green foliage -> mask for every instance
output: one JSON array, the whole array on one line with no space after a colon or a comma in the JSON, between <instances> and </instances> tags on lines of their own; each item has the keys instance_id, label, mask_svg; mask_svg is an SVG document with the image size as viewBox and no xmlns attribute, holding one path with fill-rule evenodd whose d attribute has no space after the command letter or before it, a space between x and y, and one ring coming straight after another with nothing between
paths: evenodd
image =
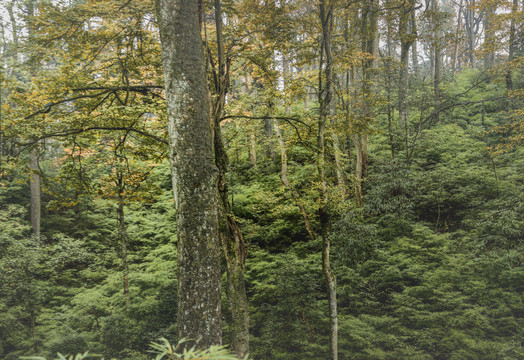
<instances>
[{"instance_id":1,"label":"green foliage","mask_svg":"<svg viewBox=\"0 0 524 360\"><path fill-rule=\"evenodd\" d=\"M160 50L151 1L38 1L38 16L29 19L20 14L28 2L13 2L21 36L17 55L8 31L2 32L2 119L0 131L0 359L56 357L69 360L103 357L110 359L234 359L225 348L183 349L183 340L175 347L164 339L177 337L176 220L171 183L171 167L165 159L166 115L161 85ZM326 132L326 171L329 181L331 261L337 285L340 359L449 359L462 360L523 359L524 317L524 243L524 148L518 146L522 139L522 58L503 65L507 50L497 53L497 66L489 71L475 68L462 56L460 70L444 68L437 97L427 58L419 58L418 70L410 63L407 123L399 122L399 60L382 45L389 40L394 54L399 44L397 4L380 9L380 52L371 71L374 120L358 115L367 101L361 87L362 63L372 55L363 53L359 38L352 36L364 27L363 2L341 7L334 1L334 59L336 107ZM295 189L315 231L319 233L319 187L316 160L319 79L319 34L318 7L307 1L266 2L222 0L223 11L228 20L224 27L229 88L222 128L230 161L229 194L234 216L241 228L248 254L245 273L250 313L250 356L254 359L320 359L329 357L326 287L321 268L322 238L309 239L298 203L280 181L280 154L272 125L279 121L288 157L288 180ZM42 236L30 236L28 151L35 138L56 135L39 143L42 180ZM355 206L355 135L360 136L368 132L369 165L363 181L363 207ZM118 200L123 201L128 241L130 302L126 305L122 282L123 270L116 215ZM422 5L416 15L419 49L432 47L429 10ZM348 187L346 194L337 187L333 135L338 135ZM204 27L210 59L216 58L215 28L206 14ZM514 92L507 94L506 70L511 69ZM512 15L502 10L500 26L508 25ZM452 8L446 8L445 30L450 28ZM508 39L508 26L500 31L501 44ZM33 24L34 38L28 39L26 25ZM229 332L229 312L224 318L224 334ZM204 2L204 14L212 12L212 2ZM444 43L452 44L456 35L448 33ZM211 77L217 65L211 60L208 67ZM42 68L32 71L33 59ZM282 73L286 61L290 71Z\"/></svg>"},{"instance_id":2,"label":"green foliage","mask_svg":"<svg viewBox=\"0 0 524 360\"><path fill-rule=\"evenodd\" d=\"M167 339L163 338L158 342L153 342L151 345L154 353L158 353L154 360L202 360L206 359L227 360L237 360L237 357L233 356L224 346L213 346L208 349L200 350L194 347L188 348L184 348L183 344L187 341L183 339L178 342L177 346L173 347Z\"/></svg>"},{"instance_id":3,"label":"green foliage","mask_svg":"<svg viewBox=\"0 0 524 360\"><path fill-rule=\"evenodd\" d=\"M75 355L70 355L66 356L58 352L55 360L80 360L97 358L100 356L95 355L91 355L87 352L83 353L79 353ZM21 357L21 359L32 360L46 360L46 358L37 356L31 356L29 357Z\"/></svg>"},{"instance_id":4,"label":"green foliage","mask_svg":"<svg viewBox=\"0 0 524 360\"><path fill-rule=\"evenodd\" d=\"M30 225L26 220L27 212L25 208L20 205L16 204L7 204L0 213L0 232L3 236L8 237L20 237L29 233L30 229Z\"/></svg>"},{"instance_id":5,"label":"green foliage","mask_svg":"<svg viewBox=\"0 0 524 360\"><path fill-rule=\"evenodd\" d=\"M207 359L224 360L238 360L238 358L234 356L223 346L213 346L208 349L185 348L184 348L183 344L187 341L183 339L178 342L177 346L173 347L167 339L161 337L160 342L154 342L150 344L151 349L150 352L157 354L154 360L203 360ZM92 355L87 352L74 355L64 355L58 351L55 360L79 360L99 358L101 357L98 355ZM34 356L26 356L19 359L32 360L46 360L46 357ZM139 355L135 355L134 359L138 358ZM247 355L245 359L247 360Z\"/></svg>"},{"instance_id":6,"label":"green foliage","mask_svg":"<svg viewBox=\"0 0 524 360\"><path fill-rule=\"evenodd\" d=\"M324 314L327 305L323 297L322 288L323 284L319 258L317 254L302 258L292 253L273 255L263 251L257 251L248 258L246 278L248 295L250 300L251 338L251 355L252 359L270 359L318 358L323 356L325 349L323 345L327 339Z\"/></svg>"}]
</instances>

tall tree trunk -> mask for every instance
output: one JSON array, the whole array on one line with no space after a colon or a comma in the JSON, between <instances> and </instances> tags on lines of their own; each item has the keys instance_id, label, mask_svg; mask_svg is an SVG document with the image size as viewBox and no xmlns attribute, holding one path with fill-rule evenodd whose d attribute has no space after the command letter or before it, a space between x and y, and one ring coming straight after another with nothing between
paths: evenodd
<instances>
[{"instance_id":1,"label":"tall tree trunk","mask_svg":"<svg viewBox=\"0 0 524 360\"><path fill-rule=\"evenodd\" d=\"M488 7L484 14L483 18L484 22L484 49L485 53L484 62L484 67L487 71L493 68L495 61L495 36L493 28L493 18L496 11L496 6L488 5Z\"/></svg>"},{"instance_id":2,"label":"tall tree trunk","mask_svg":"<svg viewBox=\"0 0 524 360\"><path fill-rule=\"evenodd\" d=\"M256 168L257 166L257 152L256 147L257 143L256 138L256 128L251 124L248 128L248 144L249 159L251 167ZM245 76L245 86L241 87L245 94L249 94L251 89L249 76Z\"/></svg>"},{"instance_id":3,"label":"tall tree trunk","mask_svg":"<svg viewBox=\"0 0 524 360\"><path fill-rule=\"evenodd\" d=\"M388 15L386 20L387 28L387 39L386 44L387 52L386 57L384 61L384 66L386 70L386 85L385 83L387 98L387 108L388 128L388 132L389 142L391 153L391 157L395 159L396 153L393 129L393 114L394 108L392 102L392 85L393 79L392 66L393 62L392 49L392 35L393 31L392 27L392 20L391 15Z\"/></svg>"},{"instance_id":4,"label":"tall tree trunk","mask_svg":"<svg viewBox=\"0 0 524 360\"><path fill-rule=\"evenodd\" d=\"M33 344L33 351L36 353L38 350L38 344L36 330L36 314L34 308L31 308L30 314L31 328L31 333Z\"/></svg>"},{"instance_id":5,"label":"tall tree trunk","mask_svg":"<svg viewBox=\"0 0 524 360\"><path fill-rule=\"evenodd\" d=\"M252 127L248 129L249 143L249 159L251 167L255 168L257 167L257 163L256 142L256 136L255 131Z\"/></svg>"},{"instance_id":6,"label":"tall tree trunk","mask_svg":"<svg viewBox=\"0 0 524 360\"><path fill-rule=\"evenodd\" d=\"M125 303L126 310L129 310L130 299L129 282L128 254L127 247L127 234L125 221L124 202L124 193L125 189L124 180L124 174L118 169L117 190L118 192L117 209L118 233L121 250L122 272L123 288Z\"/></svg>"},{"instance_id":7,"label":"tall tree trunk","mask_svg":"<svg viewBox=\"0 0 524 360\"><path fill-rule=\"evenodd\" d=\"M414 41L415 34L408 32L410 20L414 5L410 2L404 2L402 7L400 9L399 30L399 34L401 45L400 64L398 92L399 100L399 119L400 125L404 130L406 153L407 155L409 152L408 146L409 144L409 110L408 103L409 75L409 51Z\"/></svg>"},{"instance_id":8,"label":"tall tree trunk","mask_svg":"<svg viewBox=\"0 0 524 360\"><path fill-rule=\"evenodd\" d=\"M266 137L266 141L265 146L266 144L266 154L267 158L272 162L270 163L274 163L275 159L275 153L273 147L272 141L273 135L273 119L269 118L268 118L264 120L264 128Z\"/></svg>"},{"instance_id":9,"label":"tall tree trunk","mask_svg":"<svg viewBox=\"0 0 524 360\"><path fill-rule=\"evenodd\" d=\"M518 0L513 0L512 5L512 9L511 13L512 15L510 25L509 43L508 56L508 68L505 75L506 81L506 87L508 91L513 91L512 70L512 66L514 66L510 63L514 60L515 54L515 50L517 46L516 41L516 20L518 8Z\"/></svg>"},{"instance_id":10,"label":"tall tree trunk","mask_svg":"<svg viewBox=\"0 0 524 360\"><path fill-rule=\"evenodd\" d=\"M413 37L413 43L411 47L412 49L412 54L413 72L415 76L415 78L417 78L419 73L418 54L417 45L417 25L416 10L414 5L411 10L411 18L410 25L411 23L411 28L410 32Z\"/></svg>"},{"instance_id":11,"label":"tall tree trunk","mask_svg":"<svg viewBox=\"0 0 524 360\"><path fill-rule=\"evenodd\" d=\"M464 12L464 24L466 32L467 42L467 53L469 60L471 68L476 68L475 47L478 33L479 25L480 20L475 16L474 0L466 0L466 4Z\"/></svg>"},{"instance_id":12,"label":"tall tree trunk","mask_svg":"<svg viewBox=\"0 0 524 360\"><path fill-rule=\"evenodd\" d=\"M229 326L231 333L231 350L237 355L239 359L243 359L249 350L249 320L247 296L245 286L244 273L246 256L247 254L239 226L236 221L229 203L228 192L228 186L226 176L229 161L223 144L219 121L215 117L215 161L219 170L218 183L218 188L220 197L219 218L219 233L227 269L227 285L226 294L230 305L232 316L232 322Z\"/></svg>"},{"instance_id":13,"label":"tall tree trunk","mask_svg":"<svg viewBox=\"0 0 524 360\"><path fill-rule=\"evenodd\" d=\"M363 150L359 135L353 133L352 139L355 149L355 154L356 158L355 165L355 175L356 179L355 184L355 199L357 207L361 207L363 205L362 202L363 193L362 192L363 170Z\"/></svg>"},{"instance_id":14,"label":"tall tree trunk","mask_svg":"<svg viewBox=\"0 0 524 360\"><path fill-rule=\"evenodd\" d=\"M441 17L440 13L439 0L432 0L432 8L433 28L432 35L433 39L434 69L433 77L434 93L434 103L435 121L438 122L439 118L440 96L440 82L441 60L441 54L440 25Z\"/></svg>"},{"instance_id":15,"label":"tall tree trunk","mask_svg":"<svg viewBox=\"0 0 524 360\"><path fill-rule=\"evenodd\" d=\"M11 29L13 40L13 44L14 48L13 51L15 59L15 64L17 64L18 63L19 51L18 52L19 46L18 28L17 26L13 8L15 3L15 0L10 1L6 6L9 16L11 25Z\"/></svg>"},{"instance_id":16,"label":"tall tree trunk","mask_svg":"<svg viewBox=\"0 0 524 360\"><path fill-rule=\"evenodd\" d=\"M328 206L328 195L326 166L325 130L328 116L333 108L332 104L333 98L333 67L332 44L333 14L333 4L328 0L321 0L320 5L320 15L322 27L322 42L321 49L325 54L325 67L324 71L325 81L325 85L324 89L319 83L319 95L320 111L318 125L318 143L317 164L321 187L321 203L319 208L319 212L322 242L322 267L326 282L328 294L328 299L330 326L330 351L331 359L338 360L338 321L337 308L336 285L335 278L332 272L330 261L330 247L329 224L330 218ZM319 71L322 72L322 60L319 65Z\"/></svg>"},{"instance_id":17,"label":"tall tree trunk","mask_svg":"<svg viewBox=\"0 0 524 360\"><path fill-rule=\"evenodd\" d=\"M31 225L33 234L40 236L41 212L41 192L39 168L39 147L37 143L37 147L30 152L30 169L31 173L30 182L31 212ZM35 0L30 0L25 3L27 13L30 17L34 16L34 12ZM29 59L29 67L31 73L36 72L36 64L34 60L34 54L30 54ZM31 23L27 26L29 42L32 41L34 29ZM15 22L13 22L13 30L16 30ZM16 53L18 59L18 52L17 54ZM14 21L14 16L12 20Z\"/></svg>"},{"instance_id":18,"label":"tall tree trunk","mask_svg":"<svg viewBox=\"0 0 524 360\"><path fill-rule=\"evenodd\" d=\"M459 45L459 39L462 28L462 23L463 1L465 0L460 0L459 7L457 14L457 28L455 34L455 40L453 53L451 65L452 69L451 70L454 75L457 69L457 64Z\"/></svg>"},{"instance_id":19,"label":"tall tree trunk","mask_svg":"<svg viewBox=\"0 0 524 360\"><path fill-rule=\"evenodd\" d=\"M229 161L224 145L221 131L220 122L224 109L226 95L228 91L228 65L225 58L221 4L220 0L215 0L215 13L218 60L218 82L215 86L215 100L213 108L214 129L215 133L214 141L215 163L219 171L218 178L218 188L220 201L219 214L219 233L227 268L227 287L226 291L232 314L232 322L229 327L231 332L231 349L242 360L249 351L249 320L247 296L245 286L244 275L246 255L246 251L240 229L236 221L229 203L227 176ZM250 152L250 156L257 155ZM253 163L256 164L256 157Z\"/></svg>"},{"instance_id":20,"label":"tall tree trunk","mask_svg":"<svg viewBox=\"0 0 524 360\"><path fill-rule=\"evenodd\" d=\"M177 213L178 246L178 337L192 340L185 346L191 346L198 340L198 348L205 348L222 342L221 319L221 292L220 243L218 233L218 206L217 179L218 171L214 163L212 130L210 122L210 101L204 67L204 58L200 33L197 3L193 0L157 0L156 5L161 40L168 114L169 144L175 202Z\"/></svg>"},{"instance_id":21,"label":"tall tree trunk","mask_svg":"<svg viewBox=\"0 0 524 360\"><path fill-rule=\"evenodd\" d=\"M38 158L39 156L38 151L35 149L30 152L30 186L31 208L31 225L33 234L40 236L41 212L41 189L40 185L39 164Z\"/></svg>"},{"instance_id":22,"label":"tall tree trunk","mask_svg":"<svg viewBox=\"0 0 524 360\"><path fill-rule=\"evenodd\" d=\"M369 56L361 60L362 72L362 83L361 87L362 105L359 116L363 125L360 133L353 136L353 140L357 154L357 159L355 168L356 188L356 200L357 206L362 206L362 184L367 174L367 164L368 160L367 139L368 126L373 117L373 94L372 90L373 74L373 67L376 47L375 46L378 21L378 1L374 0L366 0L363 6L361 22L361 51Z\"/></svg>"}]
</instances>

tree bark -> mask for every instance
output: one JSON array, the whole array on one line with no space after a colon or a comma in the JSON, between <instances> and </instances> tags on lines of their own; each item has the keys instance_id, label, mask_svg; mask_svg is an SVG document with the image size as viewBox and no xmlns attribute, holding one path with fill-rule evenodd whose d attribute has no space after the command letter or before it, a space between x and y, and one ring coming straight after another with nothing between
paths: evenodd
<instances>
[{"instance_id":1,"label":"tree bark","mask_svg":"<svg viewBox=\"0 0 524 360\"><path fill-rule=\"evenodd\" d=\"M411 10L411 33L413 37L412 52L413 74L414 72L415 77L418 77L419 73L418 53L417 46L417 25L416 10L414 5Z\"/></svg>"},{"instance_id":2,"label":"tree bark","mask_svg":"<svg viewBox=\"0 0 524 360\"><path fill-rule=\"evenodd\" d=\"M467 53L469 61L471 68L476 68L475 48L477 41L478 34L480 26L481 18L476 15L474 7L474 1L470 0L465 0L464 21L464 27L466 31L467 41Z\"/></svg>"},{"instance_id":3,"label":"tree bark","mask_svg":"<svg viewBox=\"0 0 524 360\"><path fill-rule=\"evenodd\" d=\"M217 178L218 172L213 160L213 138L210 120L210 101L204 67L204 58L200 33L197 3L193 0L156 0L161 41L168 115L169 141L169 155L171 163L175 203L177 211L178 248L178 337L192 340L186 346L194 345L196 340L198 348L205 348L222 342L221 320L221 292L220 247L218 232L218 217Z\"/></svg>"},{"instance_id":4,"label":"tree bark","mask_svg":"<svg viewBox=\"0 0 524 360\"><path fill-rule=\"evenodd\" d=\"M488 70L492 69L495 63L495 49L494 51L495 43L495 34L493 28L493 18L496 12L496 6L491 5L487 5L487 8L483 15L484 25L484 49L485 53L484 62L484 69Z\"/></svg>"},{"instance_id":5,"label":"tree bark","mask_svg":"<svg viewBox=\"0 0 524 360\"><path fill-rule=\"evenodd\" d=\"M361 51L369 56L361 60L362 74L362 87L361 85L362 106L360 110L361 126L360 132L352 136L355 147L357 159L355 169L356 186L355 199L358 206L362 206L362 183L366 177L367 173L368 154L367 147L367 140L368 124L373 118L373 94L372 90L373 72L373 67L374 61L372 60L375 56L375 45L378 21L378 1L374 0L366 0L362 8L361 43Z\"/></svg>"},{"instance_id":6,"label":"tree bark","mask_svg":"<svg viewBox=\"0 0 524 360\"><path fill-rule=\"evenodd\" d=\"M321 49L325 54L325 67L324 71L325 83L324 89L319 83L319 97L320 111L318 123L318 140L317 165L321 187L321 201L319 209L319 213L322 241L322 267L326 282L328 299L330 326L330 351L331 359L338 360L338 322L337 307L336 286L335 279L330 266L330 245L329 226L330 216L328 206L328 194L326 170L325 130L328 116L333 108L332 104L333 98L333 67L332 44L333 12L333 4L328 0L321 0L320 5L320 15L322 27L322 40ZM322 72L322 60L319 65L319 71Z\"/></svg>"},{"instance_id":7,"label":"tree bark","mask_svg":"<svg viewBox=\"0 0 524 360\"><path fill-rule=\"evenodd\" d=\"M392 43L392 35L393 31L392 18L390 14L386 19L387 29L387 33L386 48L387 50L386 59L384 59L384 63L386 71L386 76L387 80L385 85L387 97L387 107L388 129L388 133L390 149L392 158L395 158L396 153L395 146L395 142L393 130L393 114L394 108L392 102L392 84L393 80L392 67L393 60L392 51L393 44Z\"/></svg>"},{"instance_id":8,"label":"tree bark","mask_svg":"<svg viewBox=\"0 0 524 360\"><path fill-rule=\"evenodd\" d=\"M355 165L355 200L357 207L362 207L363 203L362 199L363 195L362 191L363 171L363 154L364 152L360 137L356 134L352 134L352 139L355 149L355 154L356 158Z\"/></svg>"},{"instance_id":9,"label":"tree bark","mask_svg":"<svg viewBox=\"0 0 524 360\"><path fill-rule=\"evenodd\" d=\"M409 141L408 137L409 119L408 94L409 82L409 75L408 71L409 67L409 50L413 43L412 34L408 33L408 25L412 4L406 1L400 9L400 17L398 29L400 40L400 67L398 87L398 116L401 128L404 128L405 134L404 132L406 148L406 155L408 152L408 145Z\"/></svg>"},{"instance_id":10,"label":"tree bark","mask_svg":"<svg viewBox=\"0 0 524 360\"><path fill-rule=\"evenodd\" d=\"M249 159L251 167L256 168L257 166L256 142L256 138L255 129L251 128L248 129L249 143Z\"/></svg>"},{"instance_id":11,"label":"tree bark","mask_svg":"<svg viewBox=\"0 0 524 360\"><path fill-rule=\"evenodd\" d=\"M506 81L506 87L508 91L513 91L512 70L512 66L511 62L514 60L515 54L515 49L517 48L516 39L516 20L518 8L518 0L513 0L512 5L512 9L511 13L512 15L510 25L509 43L508 60L508 68L505 75Z\"/></svg>"},{"instance_id":12,"label":"tree bark","mask_svg":"<svg viewBox=\"0 0 524 360\"><path fill-rule=\"evenodd\" d=\"M30 152L30 172L31 170L30 179L31 215L31 226L33 234L40 236L41 212L41 189L40 185L39 164L38 159L39 155L37 150L35 149Z\"/></svg>"},{"instance_id":13,"label":"tree bark","mask_svg":"<svg viewBox=\"0 0 524 360\"><path fill-rule=\"evenodd\" d=\"M220 0L215 0L215 13L218 62L218 75L214 93L215 101L213 105L214 141L215 163L218 169L218 189L220 202L219 211L219 234L226 263L227 273L227 287L226 292L232 315L232 321L229 327L231 332L231 349L242 360L249 351L249 318L247 297L244 278L245 262L247 253L244 244L240 229L236 221L229 203L227 175L229 160L224 145L220 124L220 120L224 111L226 95L228 91L228 65L225 58L221 4Z\"/></svg>"},{"instance_id":14,"label":"tree bark","mask_svg":"<svg viewBox=\"0 0 524 360\"><path fill-rule=\"evenodd\" d=\"M123 288L125 303L126 310L129 310L130 299L129 282L128 251L127 253L127 234L125 221L124 200L124 193L125 189L124 180L124 174L118 169L117 189L118 193L117 199L117 208L118 233L121 250L122 272Z\"/></svg>"},{"instance_id":15,"label":"tree bark","mask_svg":"<svg viewBox=\"0 0 524 360\"><path fill-rule=\"evenodd\" d=\"M11 24L11 29L13 40L13 47L14 47L13 51L15 59L15 64L19 63L18 62L19 50L18 52L19 46L18 28L17 26L13 8L15 1L13 0L6 5L6 8L8 12Z\"/></svg>"},{"instance_id":16,"label":"tree bark","mask_svg":"<svg viewBox=\"0 0 524 360\"><path fill-rule=\"evenodd\" d=\"M227 285L226 294L230 305L232 316L232 321L229 327L231 332L231 348L233 352L239 359L243 359L249 351L249 318L247 297L244 276L245 262L247 253L241 233L240 229L236 221L229 203L228 192L228 186L226 176L229 161L223 144L220 126L218 118L215 118L215 160L219 170L218 187L221 203L219 209L219 233L227 269Z\"/></svg>"},{"instance_id":17,"label":"tree bark","mask_svg":"<svg viewBox=\"0 0 524 360\"><path fill-rule=\"evenodd\" d=\"M33 234L40 236L41 214L41 193L39 167L39 147L37 147L30 152L30 169L31 173L30 182L31 212L31 225ZM34 16L34 10L35 0L30 0L25 4L28 16ZM34 54L30 54L29 60L30 72L36 72L34 57L33 59ZM30 43L33 36L33 27L31 23L28 24L28 36ZM13 22L13 30L16 30L13 16L12 20ZM18 61L18 51L16 51L16 56ZM19 43L16 39L15 43ZM15 46L18 50L18 45Z\"/></svg>"},{"instance_id":18,"label":"tree bark","mask_svg":"<svg viewBox=\"0 0 524 360\"><path fill-rule=\"evenodd\" d=\"M433 30L432 35L433 39L434 69L433 77L434 93L434 98L435 120L437 123L439 121L440 91L440 86L441 56L440 23L441 18L440 11L439 0L432 0L432 8Z\"/></svg>"},{"instance_id":19,"label":"tree bark","mask_svg":"<svg viewBox=\"0 0 524 360\"><path fill-rule=\"evenodd\" d=\"M409 110L408 103L409 75L409 51L414 41L414 34L408 32L408 26L414 5L410 2L404 2L400 9L399 30L399 35L401 43L400 65L398 90L399 102L399 120L401 128L404 128L405 143L407 155L409 151L408 147L409 141Z\"/></svg>"},{"instance_id":20,"label":"tree bark","mask_svg":"<svg viewBox=\"0 0 524 360\"><path fill-rule=\"evenodd\" d=\"M463 1L465 0L460 0L459 7L459 9L457 13L457 28L455 34L455 41L452 59L451 65L452 69L451 70L454 75L457 69L457 64L459 45L459 38L462 28L462 23Z\"/></svg>"}]
</instances>

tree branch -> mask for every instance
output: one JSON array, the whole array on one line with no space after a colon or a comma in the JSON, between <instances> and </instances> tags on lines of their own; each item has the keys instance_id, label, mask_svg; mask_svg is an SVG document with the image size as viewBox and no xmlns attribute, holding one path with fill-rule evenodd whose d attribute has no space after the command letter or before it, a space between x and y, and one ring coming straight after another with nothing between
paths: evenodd
<instances>
[{"instance_id":1,"label":"tree branch","mask_svg":"<svg viewBox=\"0 0 524 360\"><path fill-rule=\"evenodd\" d=\"M86 94L80 95L73 97L64 99L46 104L43 108L25 117L26 120L31 118L39 114L49 113L54 106L73 101L86 98L96 98L101 96L107 94L103 101L97 104L96 107L100 106L112 93L117 97L121 104L122 102L116 94L119 91L131 91L138 92L144 94L150 93L154 95L163 99L160 95L154 93L149 89L163 89L163 86L153 85L140 85L136 86L107 87L99 86L101 87L92 87L78 88L70 89L74 92L91 91L100 91L94 94Z\"/></svg>"},{"instance_id":2,"label":"tree branch","mask_svg":"<svg viewBox=\"0 0 524 360\"><path fill-rule=\"evenodd\" d=\"M122 131L133 132L156 141L163 144L168 145L168 141L167 140L157 136L144 131L128 127L111 127L97 126L88 127L79 129L71 129L61 132L45 134L27 143L22 144L22 146L29 146L33 145L41 140L49 138L58 137L65 137L78 134L84 133L84 132L100 130L105 131Z\"/></svg>"}]
</instances>

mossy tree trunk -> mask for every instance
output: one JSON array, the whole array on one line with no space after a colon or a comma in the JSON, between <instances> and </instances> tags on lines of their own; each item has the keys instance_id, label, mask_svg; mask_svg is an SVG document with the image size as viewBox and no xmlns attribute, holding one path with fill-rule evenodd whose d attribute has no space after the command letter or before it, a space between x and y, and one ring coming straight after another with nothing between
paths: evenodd
<instances>
[{"instance_id":1,"label":"mossy tree trunk","mask_svg":"<svg viewBox=\"0 0 524 360\"><path fill-rule=\"evenodd\" d=\"M195 0L157 0L156 4L161 38L168 116L170 158L177 216L178 246L178 335L189 340L188 347L198 340L197 348L205 348L222 342L221 319L221 292L220 247L218 232L218 205L217 182L218 171L214 163L212 127L210 121L210 102L205 71L201 36L199 29L198 6Z\"/></svg>"},{"instance_id":2,"label":"mossy tree trunk","mask_svg":"<svg viewBox=\"0 0 524 360\"><path fill-rule=\"evenodd\" d=\"M319 71L324 73L325 83L322 87L322 73L319 77L320 81L319 86L319 97L320 111L318 123L318 136L317 165L321 188L321 194L319 213L322 241L322 267L326 282L327 289L330 325L330 357L334 360L338 360L338 322L337 307L336 284L330 263L330 246L329 225L330 217L328 205L328 192L326 168L326 157L325 132L328 116L332 115L333 105L333 68L332 45L333 13L333 4L328 0L321 0L320 5L320 16L322 28L322 35L321 50L325 55L325 68L322 69L324 62L320 61Z\"/></svg>"},{"instance_id":3,"label":"mossy tree trunk","mask_svg":"<svg viewBox=\"0 0 524 360\"><path fill-rule=\"evenodd\" d=\"M232 315L232 321L229 327L231 335L231 349L242 360L249 351L249 319L247 298L244 277L246 251L240 229L235 219L229 202L228 189L228 184L226 176L229 164L229 160L225 149L220 125L220 121L224 111L226 95L228 91L228 74L229 64L227 64L224 47L221 4L220 0L215 0L215 11L217 51L218 57L217 65L218 73L213 78L217 80L214 87L212 113L214 128L214 140L215 162L218 169L218 190L220 202L219 207L219 234L226 263L227 273L227 287L226 292Z\"/></svg>"}]
</instances>

